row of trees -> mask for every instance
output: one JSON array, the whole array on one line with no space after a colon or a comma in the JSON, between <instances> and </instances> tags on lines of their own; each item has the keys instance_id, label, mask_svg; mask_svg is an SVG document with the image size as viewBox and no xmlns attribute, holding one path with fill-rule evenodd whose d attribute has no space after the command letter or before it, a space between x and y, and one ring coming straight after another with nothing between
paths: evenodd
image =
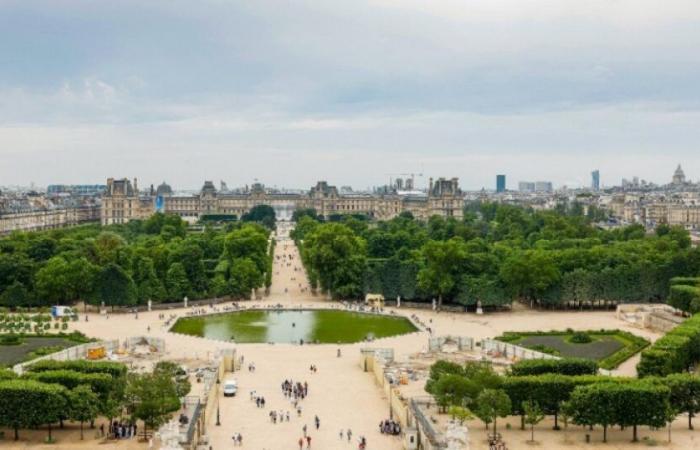
<instances>
[{"instance_id":1,"label":"row of trees","mask_svg":"<svg viewBox=\"0 0 700 450\"><path fill-rule=\"evenodd\" d=\"M180 398L185 396L190 390L189 382L176 380L175 367L172 363L160 363L151 374L127 374L126 366L120 363L76 361L42 361L30 367L28 373L19 378L7 369L0 373L0 425L13 429L15 440L19 439L19 430L48 426L48 441L52 439L52 427L58 423L62 427L65 420L80 422L81 440L83 436L83 424L93 422L97 417L102 416L110 419L127 413L132 421L142 420L147 431L163 424L180 408Z\"/></svg>"},{"instance_id":2,"label":"row of trees","mask_svg":"<svg viewBox=\"0 0 700 450\"><path fill-rule=\"evenodd\" d=\"M500 307L516 299L547 307L577 307L631 302L664 301L668 296L671 278L700 274L700 250L691 247L688 232L680 227L660 226L654 235L647 235L643 226L635 225L613 230L598 229L591 218L567 209L560 211L539 211L501 204L475 204L468 207L464 220L434 217L425 222L415 220L408 214L374 224L348 215L339 222L324 222L308 211L299 215L293 236L299 244L313 283L337 297L357 297L368 292L381 292L388 298L421 299L437 299L469 306L481 302L483 306Z\"/></svg>"},{"instance_id":3,"label":"row of trees","mask_svg":"<svg viewBox=\"0 0 700 450\"><path fill-rule=\"evenodd\" d=\"M132 221L127 224L102 227L94 225L32 233L15 233L0 240L0 306L37 306L70 303L81 299L93 304L120 305L144 304L149 300L156 302L181 299L186 296L193 299L216 295L248 296L252 289L263 286L265 274L268 270L267 241L270 229L252 222L235 222L220 228L207 227L201 232L189 232L187 224L178 217L159 213L144 221Z\"/></svg>"},{"instance_id":4,"label":"row of trees","mask_svg":"<svg viewBox=\"0 0 700 450\"><path fill-rule=\"evenodd\" d=\"M675 419L679 413L689 413L688 425L692 430L692 418L700 409L700 377L688 374L674 374L664 378L646 378L642 379L593 375L568 375L559 372L569 370L574 366L582 367L576 362L558 365L543 364L536 370L538 375L513 375L523 371L527 371L539 362L531 362L519 368L517 363L511 374L500 376L494 372L490 365L483 363L468 363L464 366L440 360L432 366L426 390L433 395L445 412L457 407L469 411L481 419L487 426L493 422L495 434L496 418L511 415L521 415L521 424L534 426L547 415L555 416L555 429L559 429L557 419L562 415L575 424L592 427L603 426L603 440L607 439L607 429L612 426L633 427L633 440L637 441L637 426L661 427ZM539 372L544 368L549 368L553 372Z\"/></svg>"}]
</instances>

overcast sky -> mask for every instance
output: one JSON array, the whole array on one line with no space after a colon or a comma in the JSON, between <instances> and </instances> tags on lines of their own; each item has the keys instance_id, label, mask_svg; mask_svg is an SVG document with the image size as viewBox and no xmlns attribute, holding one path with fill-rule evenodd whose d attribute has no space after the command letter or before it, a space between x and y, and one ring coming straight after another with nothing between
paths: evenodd
<instances>
[{"instance_id":1,"label":"overcast sky","mask_svg":"<svg viewBox=\"0 0 700 450\"><path fill-rule=\"evenodd\" d=\"M459 177L464 189L494 188L496 173L507 174L509 188L516 188L518 180L551 180L557 185L589 185L591 169L600 169L602 182L608 186L634 176L666 183L680 162L689 178L700 179L700 0L273 0L62 1L0 0L0 185L103 182L106 177L138 177L142 184L166 181L180 189L199 188L205 178L238 186L258 180L270 186L307 187L319 179L359 188L386 183L392 173L415 172L429 176Z\"/></svg>"}]
</instances>

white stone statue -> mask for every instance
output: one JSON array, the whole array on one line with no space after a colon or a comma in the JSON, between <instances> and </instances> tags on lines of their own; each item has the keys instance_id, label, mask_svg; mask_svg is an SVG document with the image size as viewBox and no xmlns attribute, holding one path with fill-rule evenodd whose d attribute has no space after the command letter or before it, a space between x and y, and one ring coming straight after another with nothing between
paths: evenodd
<instances>
[{"instance_id":1,"label":"white stone statue","mask_svg":"<svg viewBox=\"0 0 700 450\"><path fill-rule=\"evenodd\" d=\"M400 308L401 304L401 297L399 296L397 296L397 308Z\"/></svg>"},{"instance_id":2,"label":"white stone statue","mask_svg":"<svg viewBox=\"0 0 700 450\"><path fill-rule=\"evenodd\" d=\"M433 297L432 302L432 310L435 311L436 309L436 301Z\"/></svg>"}]
</instances>

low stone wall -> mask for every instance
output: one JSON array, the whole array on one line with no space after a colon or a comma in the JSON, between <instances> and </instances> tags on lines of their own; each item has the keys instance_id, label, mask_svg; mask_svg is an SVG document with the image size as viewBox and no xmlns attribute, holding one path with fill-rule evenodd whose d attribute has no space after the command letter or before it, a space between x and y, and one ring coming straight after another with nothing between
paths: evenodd
<instances>
[{"instance_id":1,"label":"low stone wall","mask_svg":"<svg viewBox=\"0 0 700 450\"><path fill-rule=\"evenodd\" d=\"M666 304L624 304L618 306L616 310L616 318L639 328L643 328L665 333L674 328L685 320L674 308Z\"/></svg>"},{"instance_id":2,"label":"low stone wall","mask_svg":"<svg viewBox=\"0 0 700 450\"><path fill-rule=\"evenodd\" d=\"M481 343L482 351L487 352L498 352L501 357L515 359L515 358L522 359L562 359L557 356L532 350L524 347L491 339L484 339Z\"/></svg>"},{"instance_id":3,"label":"low stone wall","mask_svg":"<svg viewBox=\"0 0 700 450\"><path fill-rule=\"evenodd\" d=\"M42 356L33 360L15 365L12 370L19 375L23 374L27 367L40 361L47 360L65 361L85 359L89 350L101 347L104 347L107 353L114 352L119 349L119 340L108 340L110 341L89 342L91 343L80 344L48 355Z\"/></svg>"}]
</instances>

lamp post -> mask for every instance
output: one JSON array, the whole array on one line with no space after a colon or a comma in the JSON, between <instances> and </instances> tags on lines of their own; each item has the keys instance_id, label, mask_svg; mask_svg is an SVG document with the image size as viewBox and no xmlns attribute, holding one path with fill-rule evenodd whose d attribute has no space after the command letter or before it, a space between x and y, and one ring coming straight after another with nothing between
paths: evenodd
<instances>
[{"instance_id":1,"label":"lamp post","mask_svg":"<svg viewBox=\"0 0 700 450\"><path fill-rule=\"evenodd\" d=\"M219 393L220 387L220 380L217 376L217 382L216 380L217 386L217 403L216 422L216 426L220 426L221 425L220 418L220 397Z\"/></svg>"}]
</instances>

